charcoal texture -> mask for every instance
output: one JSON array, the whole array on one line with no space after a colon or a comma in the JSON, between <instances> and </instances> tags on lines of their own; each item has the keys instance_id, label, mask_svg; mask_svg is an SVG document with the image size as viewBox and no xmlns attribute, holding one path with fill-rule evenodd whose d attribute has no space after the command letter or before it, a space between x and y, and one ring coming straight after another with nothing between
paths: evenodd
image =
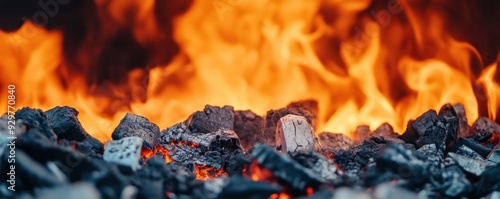
<instances>
[{"instance_id":1,"label":"charcoal texture","mask_svg":"<svg viewBox=\"0 0 500 199\"><path fill-rule=\"evenodd\" d=\"M119 124L112 133L112 139L117 140L127 137L138 137L143 138L146 144L145 147L152 149L155 145L159 134L159 127L155 124L151 123L148 119L144 118L144 117L133 114L127 113L123 119L121 120Z\"/></svg>"},{"instance_id":2,"label":"charcoal texture","mask_svg":"<svg viewBox=\"0 0 500 199\"><path fill-rule=\"evenodd\" d=\"M214 132L220 129L225 129L234 130L234 111L233 107L229 106L219 107L206 105L203 111L198 111L192 115L190 117L186 122L189 128L192 133L207 133Z\"/></svg>"},{"instance_id":3,"label":"charcoal texture","mask_svg":"<svg viewBox=\"0 0 500 199\"><path fill-rule=\"evenodd\" d=\"M271 137L267 137L262 131L264 127L264 120L263 118L248 110L246 111L234 111L234 131L238 136L240 140L242 148L246 150L252 147L257 143L261 143L271 145L270 140L274 140L274 135L268 135Z\"/></svg>"},{"instance_id":4,"label":"charcoal texture","mask_svg":"<svg viewBox=\"0 0 500 199\"><path fill-rule=\"evenodd\" d=\"M353 142L350 138L343 134L338 133L334 133L324 132L319 134L319 140L322 146L324 147L328 147L334 149L340 149L347 150L353 143Z\"/></svg>"},{"instance_id":5,"label":"charcoal texture","mask_svg":"<svg viewBox=\"0 0 500 199\"><path fill-rule=\"evenodd\" d=\"M67 106L61 107L58 106L45 112L47 116L49 122L49 126L53 129L55 134L61 139L73 140L78 141L83 141L88 135L83 128L77 118L79 112L75 109Z\"/></svg>"},{"instance_id":6,"label":"charcoal texture","mask_svg":"<svg viewBox=\"0 0 500 199\"><path fill-rule=\"evenodd\" d=\"M15 118L19 120L22 120L24 124L28 129L33 128L37 129L46 137L51 141L54 142L58 139L56 135L51 128L49 124L49 122L46 115L42 110L38 109L34 109L26 107L24 107L16 112L15 114Z\"/></svg>"}]
</instances>

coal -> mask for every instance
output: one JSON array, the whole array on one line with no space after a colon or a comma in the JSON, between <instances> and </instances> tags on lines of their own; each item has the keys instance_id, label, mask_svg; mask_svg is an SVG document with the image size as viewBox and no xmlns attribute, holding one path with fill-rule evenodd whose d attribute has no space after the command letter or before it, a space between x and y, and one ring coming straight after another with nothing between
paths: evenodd
<instances>
[{"instance_id":1,"label":"coal","mask_svg":"<svg viewBox=\"0 0 500 199\"><path fill-rule=\"evenodd\" d=\"M498 144L490 153L486 158L487 160L496 164L500 164L500 144Z\"/></svg>"},{"instance_id":2,"label":"coal","mask_svg":"<svg viewBox=\"0 0 500 199\"><path fill-rule=\"evenodd\" d=\"M487 161L481 160L479 160L462 155L461 155L454 153L448 153L448 157L449 156L465 171L469 173L474 175L479 176L485 171L487 167L495 165L492 163Z\"/></svg>"},{"instance_id":3,"label":"coal","mask_svg":"<svg viewBox=\"0 0 500 199\"><path fill-rule=\"evenodd\" d=\"M142 145L144 141L141 137L126 137L119 140L108 141L106 144L106 150L105 148L103 159L106 161L115 163L127 166L135 170L140 169L139 160L141 155Z\"/></svg>"},{"instance_id":4,"label":"coal","mask_svg":"<svg viewBox=\"0 0 500 199\"><path fill-rule=\"evenodd\" d=\"M128 112L122 120L121 120L119 124L112 133L112 139L117 140L127 137L139 137L145 140L145 147L152 149L155 145L160 131L158 126L152 123L147 119L141 116L129 113Z\"/></svg>"},{"instance_id":5,"label":"coal","mask_svg":"<svg viewBox=\"0 0 500 199\"><path fill-rule=\"evenodd\" d=\"M454 109L457 115L457 117L459 121L459 131L458 133L459 137L468 137L470 134L470 126L468 125L468 121L466 116L465 109L462 104L457 104L453 105L453 109Z\"/></svg>"},{"instance_id":6,"label":"coal","mask_svg":"<svg viewBox=\"0 0 500 199\"><path fill-rule=\"evenodd\" d=\"M451 152L456 152L458 151L460 147L464 146L471 149L472 150L480 155L484 158L490 153L491 149L482 145L476 141L471 138L458 138L456 142L449 150Z\"/></svg>"},{"instance_id":7,"label":"coal","mask_svg":"<svg viewBox=\"0 0 500 199\"><path fill-rule=\"evenodd\" d=\"M438 116L435 110L430 110L420 116L414 121L410 122L406 130L401 137L405 142L415 144L419 148L424 145L429 144L435 144L437 147L442 148L450 147L455 141L457 139L458 127L458 119L456 113L451 105L447 104L442 107L440 111Z\"/></svg>"},{"instance_id":8,"label":"coal","mask_svg":"<svg viewBox=\"0 0 500 199\"><path fill-rule=\"evenodd\" d=\"M479 160L484 160L484 158L479 154L470 148L464 145L463 145L461 146L460 146L456 153L460 155L463 155L468 157L471 158Z\"/></svg>"},{"instance_id":9,"label":"coal","mask_svg":"<svg viewBox=\"0 0 500 199\"><path fill-rule=\"evenodd\" d=\"M467 195L471 192L473 188L470 183L465 174L458 166L453 166L442 170L439 172L435 172L432 176L430 180L433 186L433 190L437 191L441 193L445 196L455 198L463 197Z\"/></svg>"},{"instance_id":10,"label":"coal","mask_svg":"<svg viewBox=\"0 0 500 199\"><path fill-rule=\"evenodd\" d=\"M192 163L204 166L212 167L220 170L230 158L242 152L238 137L234 131L226 129L220 129L216 131L207 133L192 133L185 123L179 123L161 132L158 142L158 145L168 150L168 156L174 160L179 162Z\"/></svg>"},{"instance_id":11,"label":"coal","mask_svg":"<svg viewBox=\"0 0 500 199\"><path fill-rule=\"evenodd\" d=\"M297 162L306 168L311 169L315 174L319 176L326 181L336 181L340 173L337 168L333 163L320 154L316 152L312 151L300 151L295 153L290 153L290 156Z\"/></svg>"},{"instance_id":12,"label":"coal","mask_svg":"<svg viewBox=\"0 0 500 199\"><path fill-rule=\"evenodd\" d=\"M28 129L33 128L37 129L46 137L52 142L54 142L58 139L56 135L51 128L49 124L49 122L46 115L42 110L38 109L34 109L26 107L25 107L15 112L15 116L16 120L22 120L24 124Z\"/></svg>"},{"instance_id":13,"label":"coal","mask_svg":"<svg viewBox=\"0 0 500 199\"><path fill-rule=\"evenodd\" d=\"M383 123L382 125L377 128L377 129L373 131L373 136L384 137L397 138L399 136L398 134L394 132L393 127L391 125L387 123Z\"/></svg>"},{"instance_id":14,"label":"coal","mask_svg":"<svg viewBox=\"0 0 500 199\"><path fill-rule=\"evenodd\" d=\"M207 133L214 132L220 129L225 129L234 130L234 108L230 106L219 107L207 105L203 111L198 111L192 115L190 117L186 122L188 126L190 131L195 134L198 133Z\"/></svg>"},{"instance_id":15,"label":"coal","mask_svg":"<svg viewBox=\"0 0 500 199\"><path fill-rule=\"evenodd\" d=\"M417 154L420 159L424 161L427 166L428 169L432 172L437 172L441 170L445 167L444 156L444 152L442 149L438 149L435 144L428 144L423 146L417 150Z\"/></svg>"},{"instance_id":16,"label":"coal","mask_svg":"<svg viewBox=\"0 0 500 199\"><path fill-rule=\"evenodd\" d=\"M476 186L476 196L484 196L489 193L493 191L500 191L500 165L496 165L488 168L480 175L480 178Z\"/></svg>"},{"instance_id":17,"label":"coal","mask_svg":"<svg viewBox=\"0 0 500 199\"><path fill-rule=\"evenodd\" d=\"M316 175L313 171L309 169L304 167L298 163L294 161L291 157L285 154L280 154L272 148L264 145L258 144L254 149L252 153L252 157L256 160L259 165L268 170L272 172L276 178L282 181L287 185L294 190L301 191L305 191L307 187L317 188L323 181L320 176Z\"/></svg>"},{"instance_id":18,"label":"coal","mask_svg":"<svg viewBox=\"0 0 500 199\"><path fill-rule=\"evenodd\" d=\"M353 141L347 136L343 134L338 133L334 133L324 132L319 134L319 140L323 148L328 147L334 149L340 149L347 150L353 143Z\"/></svg>"},{"instance_id":19,"label":"coal","mask_svg":"<svg viewBox=\"0 0 500 199\"><path fill-rule=\"evenodd\" d=\"M67 106L61 107L58 106L45 112L48 118L49 126L53 129L55 134L57 135L59 139L64 139L78 141L82 141L88 137L88 135L83 128L77 118L79 112L75 109Z\"/></svg>"},{"instance_id":20,"label":"coal","mask_svg":"<svg viewBox=\"0 0 500 199\"><path fill-rule=\"evenodd\" d=\"M494 145L498 144L498 140L496 139L497 140L489 139L495 136L500 136L500 125L496 123L485 117L479 117L474 123L472 127L472 138L481 142L487 141L492 142L490 143Z\"/></svg>"},{"instance_id":21,"label":"coal","mask_svg":"<svg viewBox=\"0 0 500 199\"><path fill-rule=\"evenodd\" d=\"M281 148L281 152L291 152L306 151L319 150L320 146L313 129L304 117L290 114L281 118L278 123L276 134L276 146Z\"/></svg>"},{"instance_id":22,"label":"coal","mask_svg":"<svg viewBox=\"0 0 500 199\"><path fill-rule=\"evenodd\" d=\"M241 145L244 150L247 150L253 147L257 143L261 143L271 145L269 140L274 140L274 134L268 137L261 131L264 127L264 120L263 118L248 110L246 111L234 111L234 130L240 139Z\"/></svg>"},{"instance_id":23,"label":"coal","mask_svg":"<svg viewBox=\"0 0 500 199\"><path fill-rule=\"evenodd\" d=\"M274 110L268 111L265 117L265 126L262 134L266 137L272 138L272 140L269 140L270 146L275 147L275 139L274 139L276 132L276 128L278 123L281 118L287 115L291 114L305 117L308 123L315 129L318 107L317 102L313 100L307 100L303 101L295 102L290 104L285 108Z\"/></svg>"},{"instance_id":24,"label":"coal","mask_svg":"<svg viewBox=\"0 0 500 199\"><path fill-rule=\"evenodd\" d=\"M358 141L362 141L370 138L371 134L371 130L370 130L369 126L365 125L361 125L357 127L355 133L354 140Z\"/></svg>"},{"instance_id":25,"label":"coal","mask_svg":"<svg viewBox=\"0 0 500 199\"><path fill-rule=\"evenodd\" d=\"M217 191L213 198L269 198L272 194L276 194L281 192L281 186L277 185L266 182L257 182L241 177L235 176L227 179ZM213 181L207 181L204 185L215 184Z\"/></svg>"}]
</instances>

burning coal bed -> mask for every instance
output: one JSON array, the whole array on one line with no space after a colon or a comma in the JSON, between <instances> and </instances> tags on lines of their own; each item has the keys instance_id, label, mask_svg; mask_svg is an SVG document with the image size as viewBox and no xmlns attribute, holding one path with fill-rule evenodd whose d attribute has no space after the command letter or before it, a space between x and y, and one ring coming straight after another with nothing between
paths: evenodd
<instances>
[{"instance_id":1,"label":"burning coal bed","mask_svg":"<svg viewBox=\"0 0 500 199\"><path fill-rule=\"evenodd\" d=\"M444 105L439 111L429 110L413 121L408 122L406 131L400 135L394 132L389 124L384 124L372 132L368 127L360 126L352 139L342 134L324 132L316 136L314 131L318 104L314 101L303 101L290 104L285 108L269 111L264 118L249 111L234 111L231 106L217 107L207 105L203 111L196 112L184 121L161 131L158 126L139 115L127 114L112 133L113 140L102 143L88 134L77 119L78 111L70 107L56 107L45 112L37 109L23 108L15 113L17 139L10 139L6 129L7 114L1 118L1 174L7 174L12 170L8 161L12 151L8 144L15 143L15 183L11 180L9 175L1 175L0 198L80 199L115 198L127 199L144 198L395 198L500 198L500 126L486 118L480 118L469 128L462 105ZM15 192L7 190L14 184Z\"/></svg>"}]
</instances>

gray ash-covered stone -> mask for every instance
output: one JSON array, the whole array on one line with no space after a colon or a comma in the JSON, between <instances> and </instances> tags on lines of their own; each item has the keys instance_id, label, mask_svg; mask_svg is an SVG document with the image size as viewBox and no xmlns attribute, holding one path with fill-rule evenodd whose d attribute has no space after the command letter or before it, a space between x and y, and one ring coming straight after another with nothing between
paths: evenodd
<instances>
[{"instance_id":1,"label":"gray ash-covered stone","mask_svg":"<svg viewBox=\"0 0 500 199\"><path fill-rule=\"evenodd\" d=\"M487 161L475 159L462 155L454 153L448 153L448 157L449 156L465 171L469 173L474 175L479 176L487 169L487 167L493 166L496 164Z\"/></svg>"},{"instance_id":2,"label":"gray ash-covered stone","mask_svg":"<svg viewBox=\"0 0 500 199\"><path fill-rule=\"evenodd\" d=\"M155 145L160 131L158 126L150 121L144 117L135 114L127 113L123 119L121 120L119 124L115 129L112 134L112 139L117 140L128 137L139 137L143 139L146 143L145 147L152 149Z\"/></svg>"},{"instance_id":3,"label":"gray ash-covered stone","mask_svg":"<svg viewBox=\"0 0 500 199\"><path fill-rule=\"evenodd\" d=\"M496 164L500 164L500 144L498 144L488 155L486 158L487 160Z\"/></svg>"},{"instance_id":4,"label":"gray ash-covered stone","mask_svg":"<svg viewBox=\"0 0 500 199\"><path fill-rule=\"evenodd\" d=\"M119 140L114 140L106 142L106 147L104 152L103 159L108 162L111 162L130 167L134 170L140 169L139 161L141 154L143 144L144 140L139 137L126 137Z\"/></svg>"},{"instance_id":5,"label":"gray ash-covered stone","mask_svg":"<svg viewBox=\"0 0 500 199\"><path fill-rule=\"evenodd\" d=\"M79 113L76 109L67 106L61 107L57 106L57 107L51 109L45 112L47 116L49 122L49 126L53 129L55 134L61 139L65 139L69 140L80 141L84 140L89 135L85 131L77 118Z\"/></svg>"},{"instance_id":6,"label":"gray ash-covered stone","mask_svg":"<svg viewBox=\"0 0 500 199\"><path fill-rule=\"evenodd\" d=\"M276 146L281 147L281 151L286 153L287 152L307 151L318 150L320 149L320 146L313 129L304 117L290 114L281 118L278 123L276 134Z\"/></svg>"},{"instance_id":7,"label":"gray ash-covered stone","mask_svg":"<svg viewBox=\"0 0 500 199\"><path fill-rule=\"evenodd\" d=\"M472 191L471 183L469 181L466 177L465 173L457 166L452 166L438 172L434 172L430 180L434 190L438 191L444 195L448 197L457 198L465 196Z\"/></svg>"},{"instance_id":8,"label":"gray ash-covered stone","mask_svg":"<svg viewBox=\"0 0 500 199\"><path fill-rule=\"evenodd\" d=\"M198 111L189 117L186 123L189 129L193 133L207 133L214 132L220 129L227 129L234 130L234 108L230 106L219 107L215 106L206 105L203 111Z\"/></svg>"}]
</instances>

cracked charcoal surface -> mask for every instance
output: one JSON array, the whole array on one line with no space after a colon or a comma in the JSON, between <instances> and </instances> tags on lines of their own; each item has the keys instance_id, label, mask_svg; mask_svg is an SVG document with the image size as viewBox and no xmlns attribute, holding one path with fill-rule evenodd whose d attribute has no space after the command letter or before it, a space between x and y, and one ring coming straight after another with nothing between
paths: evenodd
<instances>
[{"instance_id":1,"label":"cracked charcoal surface","mask_svg":"<svg viewBox=\"0 0 500 199\"><path fill-rule=\"evenodd\" d=\"M145 147L152 149L155 145L159 132L159 127L155 124L152 123L147 119L141 116L129 113L128 112L122 120L121 120L119 124L112 133L112 139L117 140L127 137L138 137L143 138L146 144Z\"/></svg>"},{"instance_id":2,"label":"cracked charcoal surface","mask_svg":"<svg viewBox=\"0 0 500 199\"><path fill-rule=\"evenodd\" d=\"M55 134L61 139L73 140L77 141L81 141L87 138L88 135L83 128L77 118L79 112L75 109L67 106L61 107L58 106L45 112L47 116L49 122L49 126L53 129Z\"/></svg>"},{"instance_id":3,"label":"cracked charcoal surface","mask_svg":"<svg viewBox=\"0 0 500 199\"><path fill-rule=\"evenodd\" d=\"M234 130L234 111L233 107L229 106L219 107L207 105L203 111L198 111L189 117L186 123L190 131L195 134L200 133L207 133L214 132L221 129L225 129Z\"/></svg>"},{"instance_id":4,"label":"cracked charcoal surface","mask_svg":"<svg viewBox=\"0 0 500 199\"><path fill-rule=\"evenodd\" d=\"M26 107L25 107L15 112L15 116L16 120L22 120L24 124L28 129L33 128L35 128L51 141L54 142L56 141L57 137L53 130L51 128L49 124L49 122L46 115L42 110L38 109L34 109Z\"/></svg>"},{"instance_id":5,"label":"cracked charcoal surface","mask_svg":"<svg viewBox=\"0 0 500 199\"><path fill-rule=\"evenodd\" d=\"M274 135L271 135L271 137L268 137L261 131L264 127L264 120L263 118L248 110L246 111L234 111L234 131L238 136L240 140L243 149L247 150L252 147L257 143L261 143L265 144L270 145L270 140L274 140Z\"/></svg>"}]
</instances>

